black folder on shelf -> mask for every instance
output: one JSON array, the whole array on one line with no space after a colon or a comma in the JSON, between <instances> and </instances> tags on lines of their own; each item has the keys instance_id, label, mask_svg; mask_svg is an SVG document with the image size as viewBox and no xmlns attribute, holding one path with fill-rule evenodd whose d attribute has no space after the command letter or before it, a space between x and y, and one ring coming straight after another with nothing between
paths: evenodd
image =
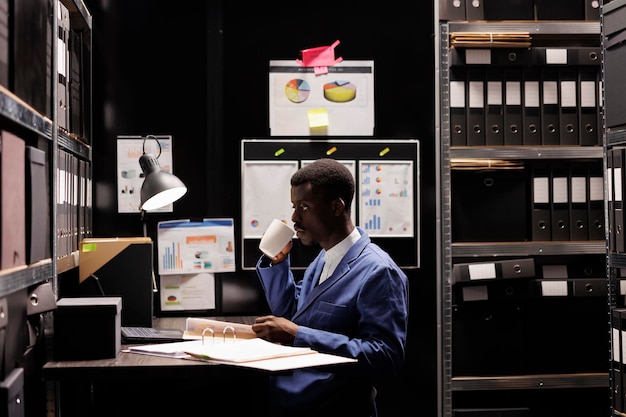
<instances>
[{"instance_id":1,"label":"black folder on shelf","mask_svg":"<svg viewBox=\"0 0 626 417\"><path fill-rule=\"evenodd\" d=\"M560 145L560 140L559 101L558 84L558 69L554 67L541 67L541 83L540 87L541 99L541 126L542 142L543 146Z\"/></svg>"},{"instance_id":2,"label":"black folder on shelf","mask_svg":"<svg viewBox=\"0 0 626 417\"><path fill-rule=\"evenodd\" d=\"M534 20L534 4L533 0L509 0L505 1L501 0L484 0L484 10L485 20Z\"/></svg>"},{"instance_id":3,"label":"black folder on shelf","mask_svg":"<svg viewBox=\"0 0 626 417\"><path fill-rule=\"evenodd\" d=\"M447 20L451 21L466 20L466 9L465 2L470 0L439 0L439 16L441 20Z\"/></svg>"},{"instance_id":4,"label":"black folder on shelf","mask_svg":"<svg viewBox=\"0 0 626 417\"><path fill-rule=\"evenodd\" d=\"M619 312L619 327L621 335L620 342L621 351L620 358L620 368L621 382L619 391L620 397L618 401L622 408L621 411L626 412L626 356L624 356L624 344L626 343L626 339L623 337L626 330L626 309L620 307Z\"/></svg>"},{"instance_id":5,"label":"black folder on shelf","mask_svg":"<svg viewBox=\"0 0 626 417\"><path fill-rule=\"evenodd\" d=\"M620 253L624 252L624 223L623 200L624 160L624 148L614 148L612 154L613 158L612 169L613 174L612 178L613 190L613 210L614 222L612 231L614 246L614 251Z\"/></svg>"},{"instance_id":6,"label":"black folder on shelf","mask_svg":"<svg viewBox=\"0 0 626 417\"><path fill-rule=\"evenodd\" d=\"M548 241L552 240L551 212L550 200L551 202L550 166L548 161L533 161L531 170L532 180L532 210L531 231L532 241Z\"/></svg>"},{"instance_id":7,"label":"black folder on shelf","mask_svg":"<svg viewBox=\"0 0 626 417\"><path fill-rule=\"evenodd\" d=\"M485 144L488 146L500 146L504 145L504 131L503 127L504 122L503 103L503 74L501 70L496 68L490 68L486 70L486 98L485 121Z\"/></svg>"},{"instance_id":8,"label":"black folder on shelf","mask_svg":"<svg viewBox=\"0 0 626 417\"><path fill-rule=\"evenodd\" d=\"M467 146L485 146L485 69L468 67L467 74L467 126L466 130L467 134Z\"/></svg>"},{"instance_id":9,"label":"black folder on shelf","mask_svg":"<svg viewBox=\"0 0 626 417\"><path fill-rule=\"evenodd\" d=\"M565 241L570 240L569 191L569 170L568 161L564 160L553 160L551 166L552 166L551 173L551 204L552 241Z\"/></svg>"},{"instance_id":10,"label":"black folder on shelf","mask_svg":"<svg viewBox=\"0 0 626 417\"><path fill-rule=\"evenodd\" d=\"M466 119L466 67L452 67L450 70L450 138L450 146L467 146Z\"/></svg>"},{"instance_id":11,"label":"black folder on shelf","mask_svg":"<svg viewBox=\"0 0 626 417\"><path fill-rule=\"evenodd\" d=\"M615 411L624 412L622 376L622 372L624 361L622 354L622 331L626 330L626 329L622 327L622 314L625 310L618 308L613 308L611 311L611 371L612 405Z\"/></svg>"},{"instance_id":12,"label":"black folder on shelf","mask_svg":"<svg viewBox=\"0 0 626 417\"><path fill-rule=\"evenodd\" d=\"M578 72L576 67L564 66L559 68L559 87L560 109L559 118L560 116L560 145L579 145L578 98L578 91L577 87L578 81Z\"/></svg>"},{"instance_id":13,"label":"black folder on shelf","mask_svg":"<svg viewBox=\"0 0 626 417\"><path fill-rule=\"evenodd\" d=\"M585 6L585 20L599 20L600 18L600 2L597 0L584 0Z\"/></svg>"},{"instance_id":14,"label":"black folder on shelf","mask_svg":"<svg viewBox=\"0 0 626 417\"><path fill-rule=\"evenodd\" d=\"M527 172L524 167L519 169L461 170L452 169L451 174L451 186L453 197L451 201L452 222L451 233L453 242L499 242L524 241L528 240L528 215Z\"/></svg>"},{"instance_id":15,"label":"black folder on shelf","mask_svg":"<svg viewBox=\"0 0 626 417\"><path fill-rule=\"evenodd\" d=\"M485 20L484 13L484 0L465 0L465 5L466 9L465 16L466 14L465 20L469 21L480 20Z\"/></svg>"},{"instance_id":16,"label":"black folder on shelf","mask_svg":"<svg viewBox=\"0 0 626 417\"><path fill-rule=\"evenodd\" d=\"M534 259L532 258L520 258L518 259L503 260L491 262L480 262L458 263L454 264L452 273L453 283L462 282L467 282L480 280L499 279L524 278L534 277L536 273Z\"/></svg>"},{"instance_id":17,"label":"black folder on shelf","mask_svg":"<svg viewBox=\"0 0 626 417\"><path fill-rule=\"evenodd\" d=\"M69 131L69 77L69 51L68 47L70 27L70 18L68 8L62 3L58 1L58 38L55 44L56 48L58 65L54 72L57 80L57 118L59 126Z\"/></svg>"},{"instance_id":18,"label":"black folder on shelf","mask_svg":"<svg viewBox=\"0 0 626 417\"><path fill-rule=\"evenodd\" d=\"M588 194L587 190L588 176L587 162L579 161L570 161L569 189L570 213L570 236L571 240L581 241L585 241L589 240L588 228Z\"/></svg>"},{"instance_id":19,"label":"black folder on shelf","mask_svg":"<svg viewBox=\"0 0 626 417\"><path fill-rule=\"evenodd\" d=\"M598 115L600 111L599 98L599 67L595 66L579 66L579 97L578 104L580 145L587 146L602 145L602 136L598 124L599 120Z\"/></svg>"},{"instance_id":20,"label":"black folder on shelf","mask_svg":"<svg viewBox=\"0 0 626 417\"><path fill-rule=\"evenodd\" d=\"M49 194L46 181L47 173L46 152L31 146L26 146L26 153L26 239L27 243L26 248L27 263L32 264L40 260L50 257L49 202Z\"/></svg>"},{"instance_id":21,"label":"black folder on shelf","mask_svg":"<svg viewBox=\"0 0 626 417\"><path fill-rule=\"evenodd\" d=\"M491 53L492 65L499 67L515 66L518 67L531 65L533 57L533 50L529 48L508 48L505 47L501 48L492 48Z\"/></svg>"},{"instance_id":22,"label":"black folder on shelf","mask_svg":"<svg viewBox=\"0 0 626 417\"><path fill-rule=\"evenodd\" d=\"M522 74L520 68L507 68L505 71L505 91L504 122L505 126L504 133L504 142L505 146L512 146L523 145L523 136L522 103L522 89L521 85L522 81Z\"/></svg>"},{"instance_id":23,"label":"black folder on shelf","mask_svg":"<svg viewBox=\"0 0 626 417\"><path fill-rule=\"evenodd\" d=\"M588 195L588 215L589 213L588 226L589 240L606 240L605 231L604 200L604 182L603 165L602 161L593 161L588 164L588 175L587 173L588 183L587 187ZM611 216L611 212L609 209L609 219ZM610 157L607 157L607 164L610 159ZM612 192L609 187L609 194Z\"/></svg>"},{"instance_id":24,"label":"black folder on shelf","mask_svg":"<svg viewBox=\"0 0 626 417\"><path fill-rule=\"evenodd\" d=\"M523 69L523 108L523 144L529 146L539 146L542 142L541 136L540 101L540 88L539 90L540 77L539 70L534 67Z\"/></svg>"},{"instance_id":25,"label":"black folder on shelf","mask_svg":"<svg viewBox=\"0 0 626 417\"><path fill-rule=\"evenodd\" d=\"M614 187L613 177L614 173L613 164L613 155L618 148L610 148L606 150L607 154L606 160L607 168L607 205L608 211L607 215L608 227L608 252L615 252L615 237L614 233L615 225L615 218Z\"/></svg>"},{"instance_id":26,"label":"black folder on shelf","mask_svg":"<svg viewBox=\"0 0 626 417\"><path fill-rule=\"evenodd\" d=\"M534 0L537 20L584 20L584 6L582 1L560 0Z\"/></svg>"}]
</instances>

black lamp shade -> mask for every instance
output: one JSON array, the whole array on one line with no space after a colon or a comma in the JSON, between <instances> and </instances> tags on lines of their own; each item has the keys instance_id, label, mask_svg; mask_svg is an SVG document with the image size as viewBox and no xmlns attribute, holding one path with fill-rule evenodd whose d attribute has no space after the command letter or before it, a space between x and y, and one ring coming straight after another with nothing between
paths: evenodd
<instances>
[{"instance_id":1,"label":"black lamp shade","mask_svg":"<svg viewBox=\"0 0 626 417\"><path fill-rule=\"evenodd\" d=\"M148 153L144 153L140 158L139 162L145 177L141 190L141 199L140 210L154 210L165 206L179 199L187 192L187 188L181 180L174 175L162 170L159 165L156 157L152 154Z\"/></svg>"}]
</instances>

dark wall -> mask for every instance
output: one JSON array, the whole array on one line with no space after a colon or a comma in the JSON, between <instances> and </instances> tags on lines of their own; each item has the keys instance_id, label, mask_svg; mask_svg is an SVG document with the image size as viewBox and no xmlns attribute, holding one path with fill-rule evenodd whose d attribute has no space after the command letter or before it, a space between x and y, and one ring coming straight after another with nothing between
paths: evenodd
<instances>
[{"instance_id":1,"label":"dark wall","mask_svg":"<svg viewBox=\"0 0 626 417\"><path fill-rule=\"evenodd\" d=\"M182 218L233 217L238 234L240 211L240 142L242 138L269 137L268 62L273 59L297 59L300 50L341 41L335 52L345 60L374 60L375 66L375 138L416 138L421 140L421 269L406 271L410 279L410 326L406 367L399 382L381 388L379 400L381 416L423 415L436 416L437 315L436 310L436 251L434 95L434 48L432 4L425 4L420 12L408 12L401 1L386 1L377 6L336 1L300 2L264 2L204 1L181 4L132 0L117 1L85 0L93 16L93 73L94 237L135 236L143 233L139 214L117 214L116 188L116 135L173 135L174 172L189 186L188 194L174 204L174 213L148 215L148 231L152 238L158 221ZM258 284L253 273L240 271L222 279L225 283L238 281L254 287ZM239 307L234 304L219 313L260 314L265 305Z\"/></svg>"}]
</instances>

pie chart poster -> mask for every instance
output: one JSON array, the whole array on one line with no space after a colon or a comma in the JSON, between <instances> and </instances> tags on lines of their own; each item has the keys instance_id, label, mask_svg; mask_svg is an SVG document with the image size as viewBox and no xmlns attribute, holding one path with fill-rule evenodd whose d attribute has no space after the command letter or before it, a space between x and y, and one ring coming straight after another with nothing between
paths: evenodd
<instances>
[{"instance_id":1,"label":"pie chart poster","mask_svg":"<svg viewBox=\"0 0 626 417\"><path fill-rule=\"evenodd\" d=\"M269 88L270 130L272 136L309 136L317 134L332 136L372 136L374 132L374 61L343 61L338 64L327 67L328 73L315 74L313 67L303 67L294 60L270 60L269 75Z\"/></svg>"}]
</instances>

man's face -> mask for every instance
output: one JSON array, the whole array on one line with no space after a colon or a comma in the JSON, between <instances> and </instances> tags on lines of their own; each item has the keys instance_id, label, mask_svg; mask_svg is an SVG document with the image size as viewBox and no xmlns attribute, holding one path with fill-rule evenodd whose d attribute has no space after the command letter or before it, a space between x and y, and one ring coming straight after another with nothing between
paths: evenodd
<instances>
[{"instance_id":1,"label":"man's face","mask_svg":"<svg viewBox=\"0 0 626 417\"><path fill-rule=\"evenodd\" d=\"M334 222L333 207L330 202L325 201L321 192L314 190L310 183L306 183L291 188L291 198L293 209L292 219L296 231L296 235L303 245L310 246L318 243L323 247L325 247L324 243L330 236Z\"/></svg>"}]
</instances>

